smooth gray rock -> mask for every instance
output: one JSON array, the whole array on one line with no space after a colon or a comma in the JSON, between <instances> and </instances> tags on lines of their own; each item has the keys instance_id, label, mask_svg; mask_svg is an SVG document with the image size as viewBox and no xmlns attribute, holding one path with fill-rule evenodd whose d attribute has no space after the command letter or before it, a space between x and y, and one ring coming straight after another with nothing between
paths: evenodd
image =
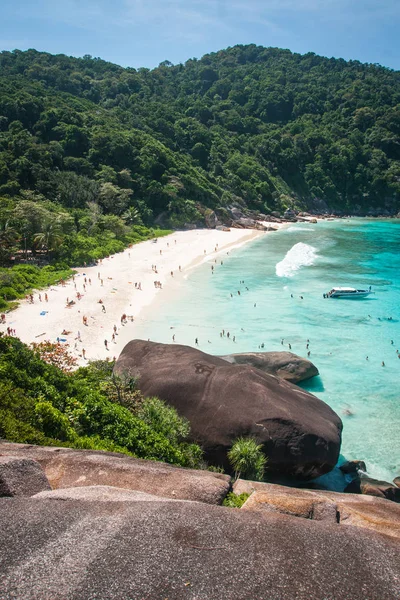
<instances>
[{"instance_id":1,"label":"smooth gray rock","mask_svg":"<svg viewBox=\"0 0 400 600\"><path fill-rule=\"evenodd\" d=\"M400 552L398 541L372 531L294 517L277 513L259 513L189 502L91 502L12 498L0 500L0 599L8 600L227 600L395 600L399 594Z\"/></svg>"},{"instance_id":2,"label":"smooth gray rock","mask_svg":"<svg viewBox=\"0 0 400 600\"><path fill-rule=\"evenodd\" d=\"M19 496L31 496L44 490L52 490L49 482L41 466L37 461L30 459L11 456L0 456L0 496L6 496L10 497Z\"/></svg>"},{"instance_id":3,"label":"smooth gray rock","mask_svg":"<svg viewBox=\"0 0 400 600\"><path fill-rule=\"evenodd\" d=\"M66 500L97 501L107 502L112 501L116 502L157 501L157 502L166 501L174 502L177 501L139 491L109 486L100 486L75 487L41 492L32 497L35 498L57 500Z\"/></svg>"},{"instance_id":4,"label":"smooth gray rock","mask_svg":"<svg viewBox=\"0 0 400 600\"><path fill-rule=\"evenodd\" d=\"M232 364L247 364L272 375L275 375L292 383L296 383L306 380L319 374L317 367L312 362L293 353L292 352L257 352L239 353L219 357Z\"/></svg>"},{"instance_id":5,"label":"smooth gray rock","mask_svg":"<svg viewBox=\"0 0 400 600\"><path fill-rule=\"evenodd\" d=\"M340 419L329 406L311 394L288 382L263 372L249 365L231 365L221 358L209 355L194 348L175 344L168 345L140 340L133 340L126 345L117 361L115 368L115 373L138 377L138 386L145 396L157 396L176 408L179 414L187 418L191 425L191 437L202 446L207 460L212 464L230 469L227 453L236 439L241 436L254 436L268 458L268 474L310 479L330 471L336 464L339 454L342 424Z\"/></svg>"},{"instance_id":6,"label":"smooth gray rock","mask_svg":"<svg viewBox=\"0 0 400 600\"><path fill-rule=\"evenodd\" d=\"M8 454L24 458L33 458L41 464L51 484L54 489L100 485L110 486L143 492L166 498L192 500L213 504L221 504L230 488L230 479L227 475L205 471L175 467L164 463L137 459L118 453L50 447L45 447L5 442L0 442L0 454Z\"/></svg>"}]
</instances>

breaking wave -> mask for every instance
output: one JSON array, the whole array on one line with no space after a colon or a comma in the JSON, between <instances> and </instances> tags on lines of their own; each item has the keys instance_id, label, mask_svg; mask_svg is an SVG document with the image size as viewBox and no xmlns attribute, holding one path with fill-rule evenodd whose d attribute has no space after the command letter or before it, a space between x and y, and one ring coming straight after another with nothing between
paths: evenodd
<instances>
[{"instance_id":1,"label":"breaking wave","mask_svg":"<svg viewBox=\"0 0 400 600\"><path fill-rule=\"evenodd\" d=\"M310 227L290 227L285 230L288 232L293 232L304 231L311 232L309 231L314 231L316 230Z\"/></svg>"},{"instance_id":2,"label":"breaking wave","mask_svg":"<svg viewBox=\"0 0 400 600\"><path fill-rule=\"evenodd\" d=\"M279 277L293 277L300 268L306 266L311 266L315 261L318 256L316 250L313 246L300 242L299 242L290 249L283 260L276 264L276 275Z\"/></svg>"}]
</instances>

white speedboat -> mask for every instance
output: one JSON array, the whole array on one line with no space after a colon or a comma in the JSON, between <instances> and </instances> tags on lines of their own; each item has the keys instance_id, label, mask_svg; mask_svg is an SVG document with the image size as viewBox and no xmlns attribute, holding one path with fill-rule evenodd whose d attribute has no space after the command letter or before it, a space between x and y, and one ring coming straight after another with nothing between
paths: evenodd
<instances>
[{"instance_id":1,"label":"white speedboat","mask_svg":"<svg viewBox=\"0 0 400 600\"><path fill-rule=\"evenodd\" d=\"M366 297L369 295L375 293L371 291L371 287L365 290L347 287L337 287L331 289L328 293L324 294L324 298L345 298Z\"/></svg>"}]
</instances>

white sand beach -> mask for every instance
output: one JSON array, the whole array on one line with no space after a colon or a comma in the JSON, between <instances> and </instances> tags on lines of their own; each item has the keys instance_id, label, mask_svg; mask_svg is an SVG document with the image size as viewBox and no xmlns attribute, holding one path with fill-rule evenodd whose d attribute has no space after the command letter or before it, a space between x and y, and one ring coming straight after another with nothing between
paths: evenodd
<instances>
[{"instance_id":1,"label":"white sand beach","mask_svg":"<svg viewBox=\"0 0 400 600\"><path fill-rule=\"evenodd\" d=\"M189 269L204 261L214 261L231 249L256 238L270 233L255 230L233 229L229 231L209 230L205 229L177 232L165 237L140 243L122 252L104 259L95 266L77 269L74 278L66 281L64 286L58 285L39 292L33 294L34 302L22 301L17 309L6 314L6 324L0 325L0 331L6 332L8 326L15 330L15 335L27 344L47 340L68 345L68 349L81 366L92 360L118 357L125 344L135 337L135 321L143 307L148 306L158 294L165 294L169 284L177 279L183 280ZM124 313L128 320L121 324L121 318ZM162 288L155 287L154 281L161 282ZM114 325L117 330L113 340ZM48 301L44 300L47 292ZM86 317L87 326L83 322Z\"/></svg>"}]
</instances>

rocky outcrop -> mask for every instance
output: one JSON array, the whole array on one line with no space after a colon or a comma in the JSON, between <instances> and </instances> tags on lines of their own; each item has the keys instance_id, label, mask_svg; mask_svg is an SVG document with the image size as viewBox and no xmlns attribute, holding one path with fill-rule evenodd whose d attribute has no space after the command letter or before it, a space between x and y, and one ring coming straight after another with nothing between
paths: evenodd
<instances>
[{"instance_id":1,"label":"rocky outcrop","mask_svg":"<svg viewBox=\"0 0 400 600\"><path fill-rule=\"evenodd\" d=\"M92 599L123 600L127 599L176 600L216 599L233 600L323 600L395 600L399 593L400 558L399 541L375 532L324 521L315 521L274 512L256 512L207 505L193 502L167 501L105 502L70 500L49 500L37 498L0 499L1 561L1 597L5 599L26 600L85 600Z\"/></svg>"},{"instance_id":2,"label":"rocky outcrop","mask_svg":"<svg viewBox=\"0 0 400 600\"><path fill-rule=\"evenodd\" d=\"M175 467L163 463L132 458L122 454L87 450L75 450L66 448L46 447L0 442L0 455L17 457L19 459L34 459L41 465L53 489L90 486L110 486L143 492L163 497L198 501L213 504L221 504L230 488L230 481L228 476L218 473ZM33 494L42 490L38 489Z\"/></svg>"},{"instance_id":3,"label":"rocky outcrop","mask_svg":"<svg viewBox=\"0 0 400 600\"><path fill-rule=\"evenodd\" d=\"M400 503L400 488L388 482L376 480L364 474L360 473L360 475L355 479L345 488L345 492L351 493L362 494L383 498Z\"/></svg>"},{"instance_id":4,"label":"rocky outcrop","mask_svg":"<svg viewBox=\"0 0 400 600\"><path fill-rule=\"evenodd\" d=\"M396 477L393 481L393 482L396 486L400 488L400 476L398 477Z\"/></svg>"},{"instance_id":5,"label":"rocky outcrop","mask_svg":"<svg viewBox=\"0 0 400 600\"><path fill-rule=\"evenodd\" d=\"M51 490L49 482L42 468L38 462L29 458L23 458L11 456L0 456L0 496L6 496L10 497L19 496L31 496L44 490Z\"/></svg>"},{"instance_id":6,"label":"rocky outcrop","mask_svg":"<svg viewBox=\"0 0 400 600\"><path fill-rule=\"evenodd\" d=\"M283 380L263 372L249 365L230 365L224 360L189 347L175 344L170 345L134 340L125 346L116 364L115 372L128 374L138 378L138 386L146 396L157 396L176 408L179 413L190 421L193 438L204 448L206 457L212 464L221 465L228 469L227 451L238 436L254 436L268 457L268 473L309 479L324 474L333 468L337 461L340 445L342 424L340 418L321 400Z\"/></svg>"},{"instance_id":7,"label":"rocky outcrop","mask_svg":"<svg viewBox=\"0 0 400 600\"><path fill-rule=\"evenodd\" d=\"M361 460L351 460L353 461L348 461L344 463L339 467L341 471L345 474L357 474L360 470L364 472L367 470L365 462Z\"/></svg>"},{"instance_id":8,"label":"rocky outcrop","mask_svg":"<svg viewBox=\"0 0 400 600\"><path fill-rule=\"evenodd\" d=\"M234 493L239 494L246 493L251 494L241 510L245 510L280 513L308 519L353 526L374 531L400 540L400 506L381 498L328 491L301 489L265 483L239 480L234 483Z\"/></svg>"},{"instance_id":9,"label":"rocky outcrop","mask_svg":"<svg viewBox=\"0 0 400 600\"><path fill-rule=\"evenodd\" d=\"M251 352L247 353L242 353L226 355L219 357L232 364L247 364L270 374L294 383L306 380L319 374L317 367L310 361L304 358L298 356L290 352Z\"/></svg>"}]
</instances>

